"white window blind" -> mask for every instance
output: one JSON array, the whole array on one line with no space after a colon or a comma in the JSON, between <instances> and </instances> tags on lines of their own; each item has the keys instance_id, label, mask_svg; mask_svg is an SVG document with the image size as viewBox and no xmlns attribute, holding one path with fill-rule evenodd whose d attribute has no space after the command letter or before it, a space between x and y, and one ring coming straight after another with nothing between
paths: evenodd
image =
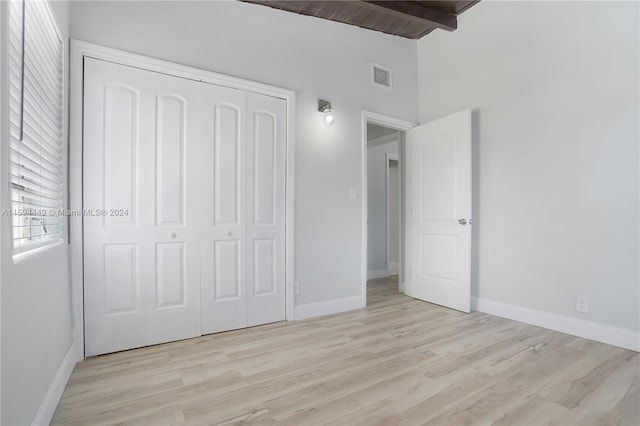
<instances>
[{"instance_id":1,"label":"white window blind","mask_svg":"<svg viewBox=\"0 0 640 426\"><path fill-rule=\"evenodd\" d=\"M31 0L10 0L9 13L9 80L10 174L11 212L13 223L13 246L15 251L22 251L62 239L64 217L61 213L63 204L63 43L48 5L45 1Z\"/></svg>"}]
</instances>

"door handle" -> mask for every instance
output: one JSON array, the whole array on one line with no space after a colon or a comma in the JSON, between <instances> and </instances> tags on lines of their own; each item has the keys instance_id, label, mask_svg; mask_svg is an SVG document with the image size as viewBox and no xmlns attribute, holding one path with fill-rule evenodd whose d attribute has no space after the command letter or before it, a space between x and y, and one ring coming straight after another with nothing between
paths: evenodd
<instances>
[{"instance_id":1,"label":"door handle","mask_svg":"<svg viewBox=\"0 0 640 426\"><path fill-rule=\"evenodd\" d=\"M228 230L224 233L228 236L231 236L232 235L232 231L230 230Z\"/></svg>"},{"instance_id":2,"label":"door handle","mask_svg":"<svg viewBox=\"0 0 640 426\"><path fill-rule=\"evenodd\" d=\"M467 223L467 219L465 218L461 218L457 220L460 225L466 225Z\"/></svg>"},{"instance_id":3,"label":"door handle","mask_svg":"<svg viewBox=\"0 0 640 426\"><path fill-rule=\"evenodd\" d=\"M174 238L176 237L176 233L174 232L169 232L168 235L169 238Z\"/></svg>"}]
</instances>

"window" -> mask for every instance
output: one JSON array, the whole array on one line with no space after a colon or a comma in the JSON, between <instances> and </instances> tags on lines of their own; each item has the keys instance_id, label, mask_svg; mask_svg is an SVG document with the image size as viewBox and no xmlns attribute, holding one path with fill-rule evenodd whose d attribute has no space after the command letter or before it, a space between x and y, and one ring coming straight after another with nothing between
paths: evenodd
<instances>
[{"instance_id":1,"label":"window","mask_svg":"<svg viewBox=\"0 0 640 426\"><path fill-rule=\"evenodd\" d=\"M9 120L10 142L9 164L13 247L15 251L21 251L61 240L63 231L63 100L63 44L48 3L44 1L9 0Z\"/></svg>"}]
</instances>

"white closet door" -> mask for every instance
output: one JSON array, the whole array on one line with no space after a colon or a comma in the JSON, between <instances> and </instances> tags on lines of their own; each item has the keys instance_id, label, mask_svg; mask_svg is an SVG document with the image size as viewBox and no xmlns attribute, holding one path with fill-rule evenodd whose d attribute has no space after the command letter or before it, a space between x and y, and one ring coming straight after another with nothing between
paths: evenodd
<instances>
[{"instance_id":1,"label":"white closet door","mask_svg":"<svg viewBox=\"0 0 640 426\"><path fill-rule=\"evenodd\" d=\"M246 139L246 92L206 84L201 86L205 102L203 121L203 152L201 164L203 175L201 186L201 257L202 301L202 333L205 334L246 327L247 305L246 282Z\"/></svg>"},{"instance_id":2,"label":"white closet door","mask_svg":"<svg viewBox=\"0 0 640 426\"><path fill-rule=\"evenodd\" d=\"M203 185L202 226L202 334L217 332L285 320L285 199L286 101L276 98L211 86L206 111L207 120L204 126L203 166L206 171Z\"/></svg>"},{"instance_id":3,"label":"white closet door","mask_svg":"<svg viewBox=\"0 0 640 426\"><path fill-rule=\"evenodd\" d=\"M282 99L250 93L247 100L247 263L247 325L251 326L285 320L285 180L286 102Z\"/></svg>"},{"instance_id":4,"label":"white closet door","mask_svg":"<svg viewBox=\"0 0 640 426\"><path fill-rule=\"evenodd\" d=\"M86 356L94 355L192 337L200 335L200 304L198 236L198 169L186 165L198 162L201 131L199 113L199 85L191 81L88 58L85 62L84 119L83 207L89 215L84 217L85 326Z\"/></svg>"},{"instance_id":5,"label":"white closet door","mask_svg":"<svg viewBox=\"0 0 640 426\"><path fill-rule=\"evenodd\" d=\"M277 321L285 320L285 198L286 104L284 100L92 59L85 59L83 201L89 215L84 218L85 314L86 356L95 355Z\"/></svg>"}]
</instances>

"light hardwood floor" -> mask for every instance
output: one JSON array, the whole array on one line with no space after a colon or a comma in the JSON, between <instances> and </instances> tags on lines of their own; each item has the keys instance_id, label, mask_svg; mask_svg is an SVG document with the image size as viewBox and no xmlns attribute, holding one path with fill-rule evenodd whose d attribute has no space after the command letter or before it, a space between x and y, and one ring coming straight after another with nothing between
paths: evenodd
<instances>
[{"instance_id":1,"label":"light hardwood floor","mask_svg":"<svg viewBox=\"0 0 640 426\"><path fill-rule=\"evenodd\" d=\"M400 295L395 279L370 281L367 309L291 323L279 323L91 358L77 365L54 416L53 424L246 424L322 425L469 424L532 425L551 424L638 425L640 421L639 353L480 313L464 314Z\"/></svg>"}]
</instances>

